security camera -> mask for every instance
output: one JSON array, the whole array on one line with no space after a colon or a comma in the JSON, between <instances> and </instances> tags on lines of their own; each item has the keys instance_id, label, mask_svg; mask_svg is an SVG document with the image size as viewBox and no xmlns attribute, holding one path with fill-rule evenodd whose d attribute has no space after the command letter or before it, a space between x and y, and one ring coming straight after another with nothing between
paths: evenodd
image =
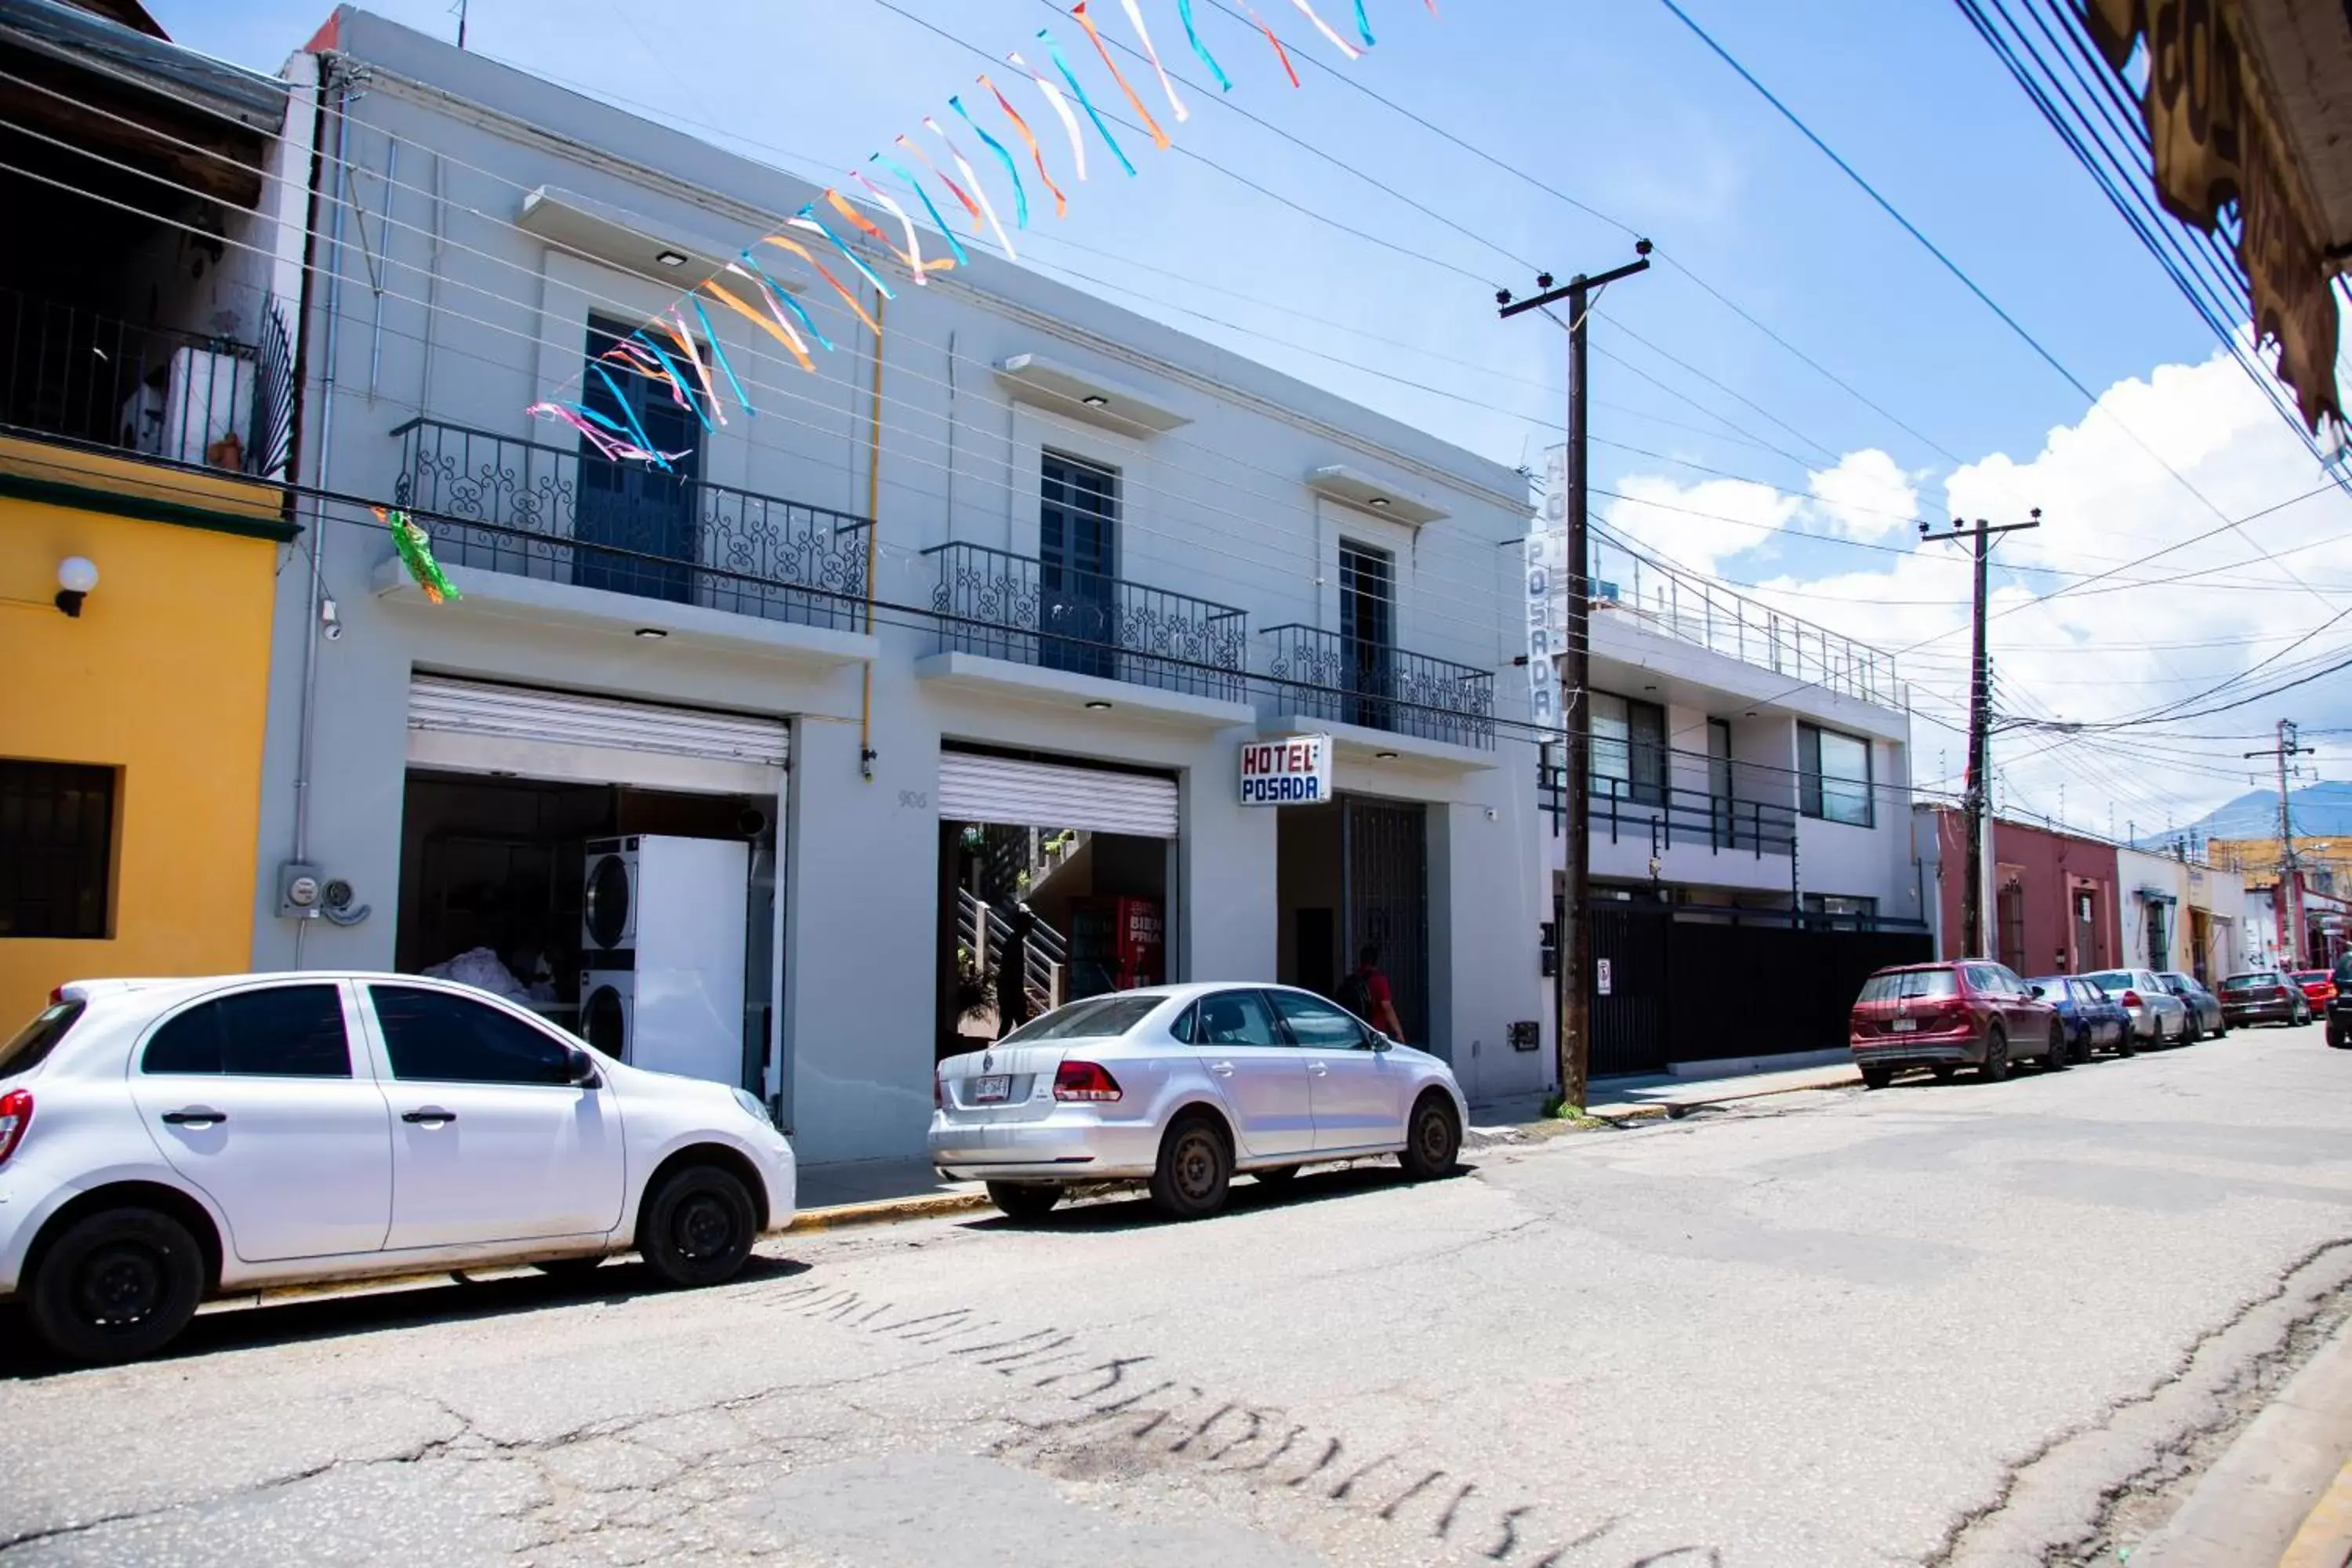
<instances>
[{"instance_id":1,"label":"security camera","mask_svg":"<svg viewBox=\"0 0 2352 1568\"><path fill-rule=\"evenodd\" d=\"M323 635L329 640L340 640L343 631L335 601L331 598L321 598L319 611Z\"/></svg>"},{"instance_id":2,"label":"security camera","mask_svg":"<svg viewBox=\"0 0 2352 1568\"><path fill-rule=\"evenodd\" d=\"M330 622L323 627L322 634L327 641L340 641L345 630L340 622Z\"/></svg>"}]
</instances>

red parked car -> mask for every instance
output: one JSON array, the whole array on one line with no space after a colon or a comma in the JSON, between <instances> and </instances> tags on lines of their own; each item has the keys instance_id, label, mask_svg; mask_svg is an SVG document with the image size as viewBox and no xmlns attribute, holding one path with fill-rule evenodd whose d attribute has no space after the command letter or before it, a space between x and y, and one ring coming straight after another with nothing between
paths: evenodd
<instances>
[{"instance_id":1,"label":"red parked car","mask_svg":"<svg viewBox=\"0 0 2352 1568\"><path fill-rule=\"evenodd\" d=\"M2327 970L2306 970L2293 972L2289 975L2290 981L2300 986L2315 1011L2322 1010L2337 996L2337 991L2332 973Z\"/></svg>"},{"instance_id":2,"label":"red parked car","mask_svg":"<svg viewBox=\"0 0 2352 1568\"><path fill-rule=\"evenodd\" d=\"M1850 1050L1867 1089L1885 1088L1899 1068L1925 1066L1939 1079L1950 1078L1962 1065L1974 1065L1988 1081L2000 1081L2015 1060L2038 1057L2049 1071L2068 1066L2063 1026L2055 1008L2006 966L1983 960L1890 968L1877 973L1865 983L1850 1014Z\"/></svg>"}]
</instances>

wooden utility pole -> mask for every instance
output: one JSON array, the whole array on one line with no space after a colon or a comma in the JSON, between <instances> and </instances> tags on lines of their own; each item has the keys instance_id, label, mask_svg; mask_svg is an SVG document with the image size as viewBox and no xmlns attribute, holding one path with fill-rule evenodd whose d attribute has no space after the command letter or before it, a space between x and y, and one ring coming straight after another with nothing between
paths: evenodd
<instances>
[{"instance_id":1,"label":"wooden utility pole","mask_svg":"<svg viewBox=\"0 0 2352 1568\"><path fill-rule=\"evenodd\" d=\"M2277 738L2273 748L2243 753L2246 758L2274 757L2279 795L2280 878L2273 912L2279 925L2284 968L2301 968L2306 929L2301 898L2299 859L2294 844L2288 798L2290 763L2294 756L2312 754L2315 749L2299 745L2295 721L2283 719L2277 721Z\"/></svg>"},{"instance_id":2,"label":"wooden utility pole","mask_svg":"<svg viewBox=\"0 0 2352 1568\"><path fill-rule=\"evenodd\" d=\"M1565 300L1569 307L1570 363L1567 459L1567 515L1563 569L1569 591L1565 648L1558 659L1565 742L1563 790L1565 883L1557 938L1559 1076L1563 1104L1580 1109L1585 1103L1591 1060L1590 978L1593 972L1590 914L1590 590L1587 342L1591 304L1607 284L1648 269L1649 240L1636 242L1637 259L1596 277L1577 274L1564 287L1554 288L1549 273L1538 276L1538 296L1515 303L1508 289L1497 292L1501 317L1507 318Z\"/></svg>"},{"instance_id":3,"label":"wooden utility pole","mask_svg":"<svg viewBox=\"0 0 2352 1568\"><path fill-rule=\"evenodd\" d=\"M1994 527L1979 517L1971 527L1956 518L1949 531L1935 535L1924 521L1918 527L1923 542L1971 540L1973 554L1973 629L1968 763L1963 799L1967 837L1963 921L1967 948L1960 957L1996 958L1998 947L1990 930L1986 882L1990 829L1990 670L1987 643L1989 570L1991 545L1997 535L2040 527L2040 509L2032 509L2030 521Z\"/></svg>"}]
</instances>

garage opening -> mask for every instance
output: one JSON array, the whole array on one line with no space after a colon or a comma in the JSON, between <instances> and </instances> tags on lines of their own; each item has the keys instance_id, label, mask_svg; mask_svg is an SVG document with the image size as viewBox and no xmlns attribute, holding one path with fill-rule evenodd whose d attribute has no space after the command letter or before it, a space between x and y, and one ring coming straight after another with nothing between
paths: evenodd
<instances>
[{"instance_id":1,"label":"garage opening","mask_svg":"<svg viewBox=\"0 0 2352 1568\"><path fill-rule=\"evenodd\" d=\"M667 708L609 698L420 675L412 683L394 961L403 972L440 974L505 994L627 1061L746 1088L770 1100L783 1082L773 1025L781 976L776 896L787 731L782 720Z\"/></svg>"},{"instance_id":2,"label":"garage opening","mask_svg":"<svg viewBox=\"0 0 2352 1568\"><path fill-rule=\"evenodd\" d=\"M991 1044L1029 1018L1067 1001L1167 980L1166 946L1178 824L1176 782L1165 775L992 752L949 751L940 757L937 1052L942 1058Z\"/></svg>"}]
</instances>

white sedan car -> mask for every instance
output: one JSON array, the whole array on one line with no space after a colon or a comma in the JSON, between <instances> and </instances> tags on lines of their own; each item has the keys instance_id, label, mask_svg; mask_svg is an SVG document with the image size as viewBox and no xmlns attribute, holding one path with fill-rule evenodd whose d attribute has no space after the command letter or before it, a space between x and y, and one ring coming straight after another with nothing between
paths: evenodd
<instances>
[{"instance_id":1,"label":"white sedan car","mask_svg":"<svg viewBox=\"0 0 2352 1568\"><path fill-rule=\"evenodd\" d=\"M152 1354L181 1331L205 1296L299 1283L531 1261L559 1272L634 1247L667 1284L718 1284L740 1269L760 1233L790 1224L796 1194L793 1153L756 1098L727 1087L635 1068L595 1053L532 1014L470 987L404 975L310 973L68 984L0 1053L0 1300L21 1300L39 1336L63 1355L90 1362Z\"/></svg>"},{"instance_id":2,"label":"white sedan car","mask_svg":"<svg viewBox=\"0 0 2352 1568\"><path fill-rule=\"evenodd\" d=\"M1073 1182L1148 1177L1156 1205L1172 1218L1202 1217L1220 1210L1236 1171L1279 1182L1310 1163L1392 1152L1416 1180L1443 1175L1455 1165L1467 1107L1445 1061L1392 1041L1329 1001L1292 987L1223 983L1162 986L1110 994L1069 1004L1025 1025L988 1050L952 1057L939 1064L929 1146L932 1161L948 1178L985 1181L996 1206L1017 1219L1044 1215Z\"/></svg>"}]
</instances>

